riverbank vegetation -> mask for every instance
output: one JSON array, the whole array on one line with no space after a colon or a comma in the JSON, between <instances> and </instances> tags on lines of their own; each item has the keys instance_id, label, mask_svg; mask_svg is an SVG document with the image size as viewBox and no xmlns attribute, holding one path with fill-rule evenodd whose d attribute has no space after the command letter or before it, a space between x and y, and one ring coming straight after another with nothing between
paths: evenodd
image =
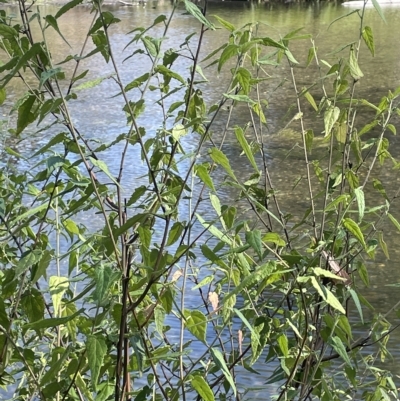
<instances>
[{"instance_id":1,"label":"riverbank vegetation","mask_svg":"<svg viewBox=\"0 0 400 401\"><path fill-rule=\"evenodd\" d=\"M366 61L376 53L373 32L364 17L365 6L349 13L359 15L359 34L326 59L322 56L332 49L318 49L318 42L302 28L276 37L266 36L263 24L253 22L240 27L207 12L207 1L200 7L187 0L175 4L170 15L159 15L150 26L135 26L125 34L126 45L121 56L116 49L111 35L121 21L95 0L92 4L92 21L75 54L59 21L82 1L69 1L54 15L44 15L33 3L19 0L18 17L0 9L1 82L0 102L10 113L1 126L2 149L0 178L0 385L12 400L249 400L259 396L273 400L397 400L395 377L376 363L391 356L386 346L391 331L390 312L378 314L362 294L369 281L369 270L377 252L389 256L382 225L387 220L398 230L400 225L393 213L399 191L387 191L379 178L379 169L399 167L390 150L390 139L396 133L400 88L390 88L375 104L357 94L363 75L360 52ZM290 193L282 193L270 169L269 140L280 135L283 144L298 142L296 171L284 179L303 194L298 207L290 211L282 207ZM123 130L103 144L96 140L97 121L91 119L90 97L97 92L120 105ZM292 107L285 111L285 129L271 133L270 114L269 93L278 93L280 85L268 85L277 68L285 72L285 85L292 86ZM179 44L171 40L169 30L175 18L191 18L193 29ZM218 93L210 104L204 94L220 71L230 72L230 82ZM223 34L227 41L210 54L202 54L202 42ZM54 60L48 38L57 34L63 42L64 59ZM19 152L17 142L38 137L42 138L29 157ZM10 87L17 79L25 85L24 93L15 100ZM91 128L75 119L74 111L84 108ZM298 41L309 41L309 54L296 55ZM240 380L245 372L257 385L243 385ZM128 64L134 79L128 79L120 71ZM313 77L309 85L302 86L304 70ZM231 147L242 168L233 167ZM238 125L236 115L246 116L247 123ZM384 21L379 4L372 2ZM369 121L358 119L361 112Z\"/></svg>"}]
</instances>

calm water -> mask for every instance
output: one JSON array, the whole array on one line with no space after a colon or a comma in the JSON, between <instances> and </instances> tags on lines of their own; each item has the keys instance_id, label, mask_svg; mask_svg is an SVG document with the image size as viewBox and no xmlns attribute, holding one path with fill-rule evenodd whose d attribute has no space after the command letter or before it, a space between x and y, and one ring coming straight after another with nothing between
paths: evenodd
<instances>
[{"instance_id":1,"label":"calm water","mask_svg":"<svg viewBox=\"0 0 400 401\"><path fill-rule=\"evenodd\" d=\"M350 12L351 8L333 4L292 5L255 5L248 3L222 3L210 4L208 14L216 14L239 27L249 22L261 21L260 32L276 39L297 28L304 27L303 33L312 33L320 53L320 58L333 63L338 56L331 53L356 39L358 31L358 17L354 15L330 25L338 17ZM279 197L284 211L294 211L300 215L308 207L301 184L293 191L293 171L302 172L304 167L296 150L285 156L300 138L276 134L285 126L293 114L286 115L288 108L293 105L295 100L290 82L274 90L287 74L286 66L269 69L272 78L262 87L264 95L271 105L268 113L269 131L266 137L270 171L274 185L280 189ZM358 95L375 102L390 89L400 86L400 47L398 43L398 28L400 24L400 9L388 6L384 8L387 25L372 8L366 11L367 24L372 27L375 37L376 54L373 59L365 47L359 64L365 75L358 85ZM78 127L85 137L103 142L110 142L118 135L126 131L125 120L120 101L112 97L118 90L114 82L110 78L102 83L99 91L78 91L78 100L71 104L72 114ZM390 249L391 261L386 261L382 255L368 265L371 279L371 288L366 291L367 297L381 312L387 311L400 297L398 288L386 286L400 281L400 248L396 246L400 238L390 226L385 226L385 239ZM130 39L125 33L139 26L148 26L160 14L170 15L172 4L165 2L150 2L143 6L128 7L116 6L107 6L122 22L110 29L116 58L122 62L133 49L123 50ZM89 9L83 6L73 9L59 21L60 28L71 46L70 54L78 54L86 33L85 28L93 17ZM174 19L165 46L175 46L183 43L185 39L197 26L192 17L184 14L181 9ZM226 91L229 78L227 68L217 76L214 70L208 74L211 81L203 86L203 95L210 101L219 101L218 94ZM18 144L13 138L5 138L2 143L12 147L27 156L47 142L48 134L29 134ZM105 65L100 55L82 62L81 70L91 69L87 78L104 77L112 72L111 65ZM146 59L136 58L134 62L123 63L120 71L126 83L146 72L148 67ZM246 177L248 172L242 164L240 152L233 139L228 138L224 151L230 156L231 163L239 176ZM219 46L227 39L227 34L222 31L206 33L203 45L203 57ZM148 106L142 118L148 133L154 132L160 125L162 115L159 109ZM398 189L400 181L399 174L388 167L375 173L375 177L390 185L389 196ZM133 162L128 164L125 178L126 182L137 182L146 170L135 162L140 156L138 152L131 152L129 156ZM65 43L53 33L49 38L53 56L56 61L63 60L67 51ZM308 86L316 79L317 70L298 68L295 73L299 86ZM297 60L304 65L311 43L307 41L296 41L291 48ZM117 172L121 148L116 146L112 152L101 154L113 172ZM1 113L5 119L12 100L23 93L23 89L16 80L8 93L9 99ZM243 373L240 381L245 387L262 385L268 376L267 372L259 378ZM400 364L396 360L400 355L396 346L400 341L400 331L393 333L391 342L395 359L390 366L400 375ZM43 4L39 9L43 15L56 13L59 7ZM400 144L396 137L391 137L391 150L395 156L400 154ZM243 124L247 122L247 112L234 114L234 123ZM322 129L310 117L306 117L307 128L313 128L315 133ZM217 138L225 123L222 118L216 122L213 130ZM183 61L177 67L182 75L187 75L187 65ZM221 189L221 198L227 198L233 196L228 189ZM197 145L192 138L186 141L186 151ZM153 35L162 35L161 25L152 30ZM391 212L400 219L400 214L396 205ZM360 125L364 117L360 115Z\"/></svg>"}]
</instances>

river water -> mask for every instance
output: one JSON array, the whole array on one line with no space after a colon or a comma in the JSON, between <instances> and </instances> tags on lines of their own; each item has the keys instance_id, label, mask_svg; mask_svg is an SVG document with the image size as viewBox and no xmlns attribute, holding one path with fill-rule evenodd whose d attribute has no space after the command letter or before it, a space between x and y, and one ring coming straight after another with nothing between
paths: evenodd
<instances>
[{"instance_id":1,"label":"river water","mask_svg":"<svg viewBox=\"0 0 400 401\"><path fill-rule=\"evenodd\" d=\"M263 23L260 27L262 33L276 39L297 28L304 27L302 32L309 33L314 37L322 59L332 63L336 58L332 51L356 40L359 28L358 19L356 14L330 25L336 19L353 9L339 4L329 3L275 5L240 2L222 2L209 4L208 13L218 15L239 27L247 23L259 21ZM300 139L293 136L278 135L279 130L286 126L293 114L287 114L295 99L291 83L287 82L274 91L284 78L288 78L286 67L280 66L268 70L273 78L262 88L270 106L267 117L269 125L267 145L268 161L273 181L280 191L279 196L284 209L298 215L308 207L302 186L293 189L293 173L303 170L303 165L296 155L296 147L292 153L288 153ZM373 59L365 46L361 54L360 66L366 76L359 81L357 94L373 102L378 102L381 96L400 85L400 49L398 35L400 20L400 8L385 5L383 9L387 23L386 25L372 7L366 10L367 24L372 28L375 38L376 54ZM111 96L118 92L111 78L102 83L97 95L90 91L80 91L78 100L72 104L72 113L77 125L86 138L96 139L100 142L109 142L125 130L125 117L121 110L121 105ZM400 237L391 226L385 225L384 231L391 258L389 262L379 253L376 260L368 264L372 286L365 291L366 298L383 314L400 299L400 292L397 287L387 285L400 282L400 249L397 245ZM122 21L110 30L116 58L121 61L130 54L124 49L130 38L124 34L139 26L149 26L159 14L169 15L173 6L168 2L149 2L129 7L118 5L103 6ZM78 54L86 33L86 27L93 17L89 7L80 6L65 14L59 21L60 28L71 47L70 54ZM171 25L166 46L182 44L188 34L199 29L192 17L179 10ZM9 137L3 138L3 145L11 146L23 155L30 155L48 140L48 133L35 134L30 133L21 142ZM210 82L203 85L203 96L209 101L219 101L218 95L225 92L230 76L226 67L217 77L214 69L210 76ZM83 62L82 70L88 68L90 72L87 78L104 77L112 72L111 65L105 65L100 55ZM121 65L121 73L126 83L146 72L148 67L147 63L139 58ZM231 164L239 176L246 177L248 172L242 164L240 152L233 139L228 139L224 151L229 155ZM399 188L400 180L397 170L391 170L388 166L376 173L375 177L390 185L388 191L391 195ZM224 31L206 33L203 44L203 56L220 46L228 37ZM399 351L397 345L400 341L400 330L393 333L391 342L394 359L384 364L400 375ZM48 37L54 60L60 61L65 58L65 43L55 34ZM146 121L147 132L156 131L162 116L158 110L148 107L142 119ZM308 86L316 79L316 68L297 68L296 75L299 86ZM310 45L308 40L295 41L291 48L296 59L304 66ZM8 98L2 112L3 119L7 119L7 110L13 100L22 94L24 90L16 80L8 91ZM121 148L115 147L113 151L102 155L112 171L117 171ZM244 373L240 381L244 387L263 385L269 372L258 379L251 374ZM133 181L145 173L147 169L132 161L124 179ZM42 15L55 14L60 6L44 4L39 7ZM395 156L400 154L400 143L396 137L392 137L390 150ZM245 124L248 117L245 112L234 115L234 123ZM225 124L222 119L217 121L213 129L217 136ZM221 189L221 198L234 196L226 189ZM183 62L177 67L183 75L188 73ZM153 35L161 34L161 25L152 31ZM140 154L129 154L133 161L139 159ZM314 123L311 117L305 120L310 126ZM395 208L392 212L398 219L400 215ZM323 128L317 125L312 128L317 132ZM187 141L185 150L190 150L191 143Z\"/></svg>"}]
</instances>

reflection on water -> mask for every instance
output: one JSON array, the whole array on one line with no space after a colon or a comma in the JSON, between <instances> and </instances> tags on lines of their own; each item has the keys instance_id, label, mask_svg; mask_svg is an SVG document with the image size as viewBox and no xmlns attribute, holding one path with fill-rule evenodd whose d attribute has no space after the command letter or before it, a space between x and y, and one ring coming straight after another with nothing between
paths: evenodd
<instances>
[{"instance_id":1,"label":"reflection on water","mask_svg":"<svg viewBox=\"0 0 400 401\"><path fill-rule=\"evenodd\" d=\"M337 52L341 47L354 41L358 34L359 26L356 13L332 24L337 18L348 13L349 9L333 4L292 4L288 6L263 4L259 5L244 2L222 3L209 4L209 14L216 14L239 27L249 22L259 21L259 33L276 39L299 27L304 27L303 32L312 34L320 53L319 58L329 64L338 58ZM268 164L274 185L279 189L278 197L284 210L301 216L308 205L301 184L294 189L293 184L303 172L304 166L295 145L301 140L287 131L279 133L293 115L286 111L294 105L295 97L290 81L283 81L287 77L287 66L279 66L268 69L271 78L261 85L262 95L269 103L268 119L269 127L265 134L266 149L268 156ZM398 35L392 34L398 30L400 15L397 8L385 7L386 25L372 8L367 10L366 19L375 36L376 55L373 59L366 48L361 53L360 66L365 76L358 84L357 94L375 103L389 89L394 89L398 84L400 73L400 48L398 44ZM77 126L84 137L100 143L108 143L127 130L121 100L112 96L118 93L118 85L110 78L104 80L97 91L77 90L78 100L71 102L71 112ZM139 7L106 6L122 22L110 28L114 54L120 66L120 72L125 84L148 71L148 62L144 57L135 56L134 61L121 62L134 51L134 47L125 48L131 38L124 34L139 26L149 26L159 14L170 14L172 7L168 2L151 2ZM385 312L400 298L397 288L386 286L400 280L398 265L400 261L400 251L396 244L397 238L391 226L384 226L385 238L391 253L391 261L386 261L380 253L376 261L368 263L372 287L366 291L367 297L380 311ZM86 33L85 29L93 17L89 8L82 6L72 10L59 20L59 25L70 46L70 54L79 54ZM195 28L192 17L179 10L163 46L179 46ZM231 75L226 67L218 76L213 71L205 69L210 81L202 86L203 95L210 104L219 100L218 96L226 91ZM6 145L27 156L47 142L49 132L36 134L29 132L22 141L7 137L1 140ZM140 164L140 152L135 148L128 155L125 177L125 182L137 185L147 169ZM80 72L89 69L88 80L99 77L108 77L112 72L112 67L104 63L100 54L81 62ZM147 98L146 110L142 117L150 136L161 126L163 116L159 107L153 107L158 98ZM241 162L240 152L230 132L224 149L239 177L247 177L250 172ZM202 53L203 57L224 43L228 35L222 31L207 32L204 39ZM305 68L299 67L295 71L299 87L306 87L313 83L319 73L316 67ZM389 195L397 190L400 180L398 173L385 167L375 173L384 184L390 184ZM58 63L66 57L66 45L58 35L52 33L49 37L52 55ZM292 52L302 67L305 63L311 43L306 40L292 42ZM24 89L17 80L8 91L8 99L2 109L2 117L6 119L12 102L23 94ZM113 173L118 171L122 145L101 153ZM245 372L240 373L242 385L251 387L263 384L268 376L266 371L258 378ZM233 115L233 123L243 125L249 120L247 110L238 108ZM306 128L312 128L317 136L324 128L315 123L311 113L306 114ZM212 130L216 138L223 132L225 124L223 115L216 122ZM45 4L39 8L42 15L57 13L58 7ZM396 155L400 153L400 143L394 136L391 140L391 151ZM187 65L181 61L179 65L174 66L182 76L188 76ZM197 138L187 138L185 145L187 152L196 146ZM221 200L235 196L229 189L221 187ZM162 36L163 25L152 28L151 35ZM62 64L67 76L71 76L74 64ZM400 332L394 332L392 345L400 341ZM366 116L361 114L356 123L361 126ZM325 151L323 143L318 150L319 156ZM181 94L177 94L168 101L176 101ZM184 171L187 166L188 160L180 166ZM400 367L394 364L393 368L400 374ZM93 49L89 43L86 53ZM392 212L395 216L400 217L400 213ZM322 95L315 91L314 97ZM222 183L223 177L216 178ZM191 302L199 302L194 298Z\"/></svg>"}]
</instances>

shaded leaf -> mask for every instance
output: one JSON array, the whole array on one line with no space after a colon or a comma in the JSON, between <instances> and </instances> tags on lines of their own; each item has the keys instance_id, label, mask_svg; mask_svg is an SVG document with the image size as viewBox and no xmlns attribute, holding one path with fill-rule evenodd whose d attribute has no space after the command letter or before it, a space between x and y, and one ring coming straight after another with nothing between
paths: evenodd
<instances>
[{"instance_id":1,"label":"shaded leaf","mask_svg":"<svg viewBox=\"0 0 400 401\"><path fill-rule=\"evenodd\" d=\"M107 347L105 341L102 337L94 335L88 335L86 343L86 347L88 362L91 374L90 376L93 388L96 392L101 366L102 368L104 357L107 352Z\"/></svg>"}]
</instances>

